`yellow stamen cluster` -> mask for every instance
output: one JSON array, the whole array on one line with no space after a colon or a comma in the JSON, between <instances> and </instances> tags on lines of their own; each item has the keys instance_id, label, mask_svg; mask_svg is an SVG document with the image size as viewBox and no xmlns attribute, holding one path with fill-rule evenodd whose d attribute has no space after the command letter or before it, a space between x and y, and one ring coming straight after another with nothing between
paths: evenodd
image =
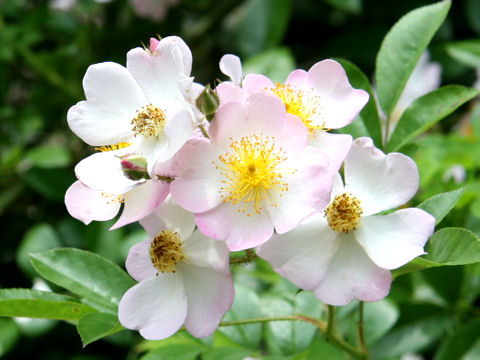
<instances>
[{"instance_id":1,"label":"yellow stamen cluster","mask_svg":"<svg viewBox=\"0 0 480 360\"><path fill-rule=\"evenodd\" d=\"M175 269L178 262L186 260L186 256L183 254L181 241L178 233L168 230L164 230L156 236L151 243L149 252L152 263L158 272L167 273L175 273Z\"/></svg>"},{"instance_id":2,"label":"yellow stamen cluster","mask_svg":"<svg viewBox=\"0 0 480 360\"><path fill-rule=\"evenodd\" d=\"M331 229L337 232L347 233L352 230L356 230L358 228L363 211L361 207L361 201L350 193L345 193L336 196L330 203L325 210L325 215Z\"/></svg>"},{"instance_id":3,"label":"yellow stamen cluster","mask_svg":"<svg viewBox=\"0 0 480 360\"><path fill-rule=\"evenodd\" d=\"M308 129L309 133L313 136L317 130L324 130L324 123L318 124L318 120L314 122L314 117L321 115L321 100L319 95L315 95L313 91L307 93L302 90L288 84L283 85L283 84L276 83L276 87L268 89L266 90L278 96L285 105L287 112L300 118Z\"/></svg>"},{"instance_id":4,"label":"yellow stamen cluster","mask_svg":"<svg viewBox=\"0 0 480 360\"><path fill-rule=\"evenodd\" d=\"M119 142L119 143L111 145L108 145L97 147L94 148L95 151L102 151L100 152L112 151L121 149L127 147L131 145L131 143L125 142Z\"/></svg>"},{"instance_id":5,"label":"yellow stamen cluster","mask_svg":"<svg viewBox=\"0 0 480 360\"><path fill-rule=\"evenodd\" d=\"M103 193L102 191L101 196L105 198L107 204L124 203L124 200L122 195L116 195L104 192Z\"/></svg>"},{"instance_id":6,"label":"yellow stamen cluster","mask_svg":"<svg viewBox=\"0 0 480 360\"><path fill-rule=\"evenodd\" d=\"M163 130L165 125L166 120L166 116L164 112L160 109L150 104L137 111L136 116L132 119L131 123L133 126L132 131L135 137L136 136L140 135L146 138L158 136Z\"/></svg>"},{"instance_id":7,"label":"yellow stamen cluster","mask_svg":"<svg viewBox=\"0 0 480 360\"><path fill-rule=\"evenodd\" d=\"M281 163L287 160L283 149L275 147L274 137L264 136L262 134L243 137L239 140L232 141L229 146L230 151L219 156L218 158L222 164L216 166L225 179L221 182L225 185L219 189L224 202L229 202L236 204L243 202L242 206L237 210L250 216L252 215L249 211L253 205L253 210L259 215L263 209L263 205L265 201L269 201L271 206L278 206L275 201L276 195L281 196L283 192L288 191L288 183L282 181L282 175L288 171L279 167ZM288 170L290 174L297 170Z\"/></svg>"}]
</instances>

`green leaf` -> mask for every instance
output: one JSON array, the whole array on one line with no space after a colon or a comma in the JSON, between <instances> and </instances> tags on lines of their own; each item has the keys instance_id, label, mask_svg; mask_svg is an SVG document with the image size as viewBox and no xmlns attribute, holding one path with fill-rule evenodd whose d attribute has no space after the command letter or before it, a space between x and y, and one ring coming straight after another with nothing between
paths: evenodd
<instances>
[{"instance_id":1,"label":"green leaf","mask_svg":"<svg viewBox=\"0 0 480 360\"><path fill-rule=\"evenodd\" d=\"M252 356L252 352L248 350L232 347L219 347L206 351L202 356L202 360L243 360L247 357Z\"/></svg>"},{"instance_id":2,"label":"green leaf","mask_svg":"<svg viewBox=\"0 0 480 360\"><path fill-rule=\"evenodd\" d=\"M348 13L355 14L360 14L362 9L362 0L324 0L324 2L328 3L339 10L344 11Z\"/></svg>"},{"instance_id":3,"label":"green leaf","mask_svg":"<svg viewBox=\"0 0 480 360\"><path fill-rule=\"evenodd\" d=\"M360 118L368 132L368 136L372 138L377 147L382 147L382 135L381 124L374 95L368 78L356 65L346 60L340 59L336 59L346 71L348 78L352 86L367 91L369 95L369 101L359 114L359 118L353 122L357 122Z\"/></svg>"},{"instance_id":4,"label":"green leaf","mask_svg":"<svg viewBox=\"0 0 480 360\"><path fill-rule=\"evenodd\" d=\"M396 276L413 271L417 271L433 267L444 266L465 265L480 262L480 239L471 231L461 228L443 228L434 233L428 242L425 249L427 253L424 257L414 259L409 263L397 269L393 270L393 275Z\"/></svg>"},{"instance_id":5,"label":"green leaf","mask_svg":"<svg viewBox=\"0 0 480 360\"><path fill-rule=\"evenodd\" d=\"M451 4L450 0L445 0L434 4L421 7L410 12L403 16L392 28L387 34L383 40L376 61L376 83L379 101L382 109L387 115L391 114L406 84L409 77L423 52L424 52L433 36L445 19Z\"/></svg>"},{"instance_id":6,"label":"green leaf","mask_svg":"<svg viewBox=\"0 0 480 360\"><path fill-rule=\"evenodd\" d=\"M461 327L451 336L444 340L441 344L433 360L465 359L468 353L472 353L475 347L478 347L480 330L480 320L477 319L472 322Z\"/></svg>"},{"instance_id":7,"label":"green leaf","mask_svg":"<svg viewBox=\"0 0 480 360\"><path fill-rule=\"evenodd\" d=\"M443 219L452 209L458 201L462 195L464 190L463 188L461 188L448 192L438 194L426 200L416 207L426 211L435 217L436 221L436 224L439 224Z\"/></svg>"},{"instance_id":8,"label":"green leaf","mask_svg":"<svg viewBox=\"0 0 480 360\"><path fill-rule=\"evenodd\" d=\"M346 359L345 355L342 350L339 349L323 338L318 337L314 339L314 340L308 350L308 354L307 355L306 360L316 360L320 359L331 360L344 360Z\"/></svg>"},{"instance_id":9,"label":"green leaf","mask_svg":"<svg viewBox=\"0 0 480 360\"><path fill-rule=\"evenodd\" d=\"M295 68L295 61L291 52L288 48L281 47L277 47L262 52L254 56L247 58L247 60L243 62L243 70L245 74L251 73L262 74L268 77L273 81L283 83L287 77Z\"/></svg>"},{"instance_id":10,"label":"green leaf","mask_svg":"<svg viewBox=\"0 0 480 360\"><path fill-rule=\"evenodd\" d=\"M290 17L291 5L291 0L246 0L243 15L236 28L236 45L237 43L243 56L250 56L278 45L282 40L287 29Z\"/></svg>"},{"instance_id":11,"label":"green leaf","mask_svg":"<svg viewBox=\"0 0 480 360\"><path fill-rule=\"evenodd\" d=\"M266 324L266 337L267 345L271 353L275 355L292 355L304 350L309 346L316 332L316 327L309 323L298 321L274 321ZM265 316L273 317L280 316L286 316L299 313L317 318L322 314L322 305L314 295L310 292L300 292L290 301L281 297L277 294L268 294L262 297L260 303L262 311Z\"/></svg>"},{"instance_id":12,"label":"green leaf","mask_svg":"<svg viewBox=\"0 0 480 360\"><path fill-rule=\"evenodd\" d=\"M59 169L52 169L32 168L21 174L22 179L31 188L46 198L60 202L64 202L65 193L68 188L76 179L72 171L63 168Z\"/></svg>"},{"instance_id":13,"label":"green leaf","mask_svg":"<svg viewBox=\"0 0 480 360\"><path fill-rule=\"evenodd\" d=\"M156 349L148 353L140 358L140 360L193 360L197 359L198 355L204 350L204 347L200 345L190 344L174 344L161 347Z\"/></svg>"},{"instance_id":14,"label":"green leaf","mask_svg":"<svg viewBox=\"0 0 480 360\"><path fill-rule=\"evenodd\" d=\"M396 151L422 133L434 124L456 110L461 105L475 97L480 93L477 89L456 85L448 85L431 92L415 100L405 111L402 115L387 145L387 151L390 152Z\"/></svg>"},{"instance_id":15,"label":"green leaf","mask_svg":"<svg viewBox=\"0 0 480 360\"><path fill-rule=\"evenodd\" d=\"M262 317L263 315L260 309L260 302L258 296L254 291L243 285L237 283L235 286L235 298L231 309L226 314L223 321L238 320L242 320ZM258 348L261 336L261 324L258 323L254 324L249 324L245 325L220 327L219 330L240 345L254 349Z\"/></svg>"},{"instance_id":16,"label":"green leaf","mask_svg":"<svg viewBox=\"0 0 480 360\"><path fill-rule=\"evenodd\" d=\"M114 313L116 313L119 301L123 295L129 288L135 284L134 280L128 276L128 274L119 267L110 261L95 254L83 250L67 248L63 248L30 255L33 265L38 272L46 279L62 287L99 305L100 311L104 307Z\"/></svg>"},{"instance_id":17,"label":"green leaf","mask_svg":"<svg viewBox=\"0 0 480 360\"><path fill-rule=\"evenodd\" d=\"M370 349L372 359L382 359L399 356L408 353L416 352L421 350L438 340L442 336L446 329L450 324L451 320L448 315L439 314L404 324L403 326L394 329L386 335L375 345Z\"/></svg>"},{"instance_id":18,"label":"green leaf","mask_svg":"<svg viewBox=\"0 0 480 360\"><path fill-rule=\"evenodd\" d=\"M8 353L15 345L19 339L20 335L17 327L13 319L4 319L0 318L0 357Z\"/></svg>"},{"instance_id":19,"label":"green leaf","mask_svg":"<svg viewBox=\"0 0 480 360\"><path fill-rule=\"evenodd\" d=\"M102 313L92 313L84 316L79 320L77 325L77 329L82 341L84 347L89 344L106 336L111 335L120 331L124 330L124 329L119 322L117 316L112 314Z\"/></svg>"},{"instance_id":20,"label":"green leaf","mask_svg":"<svg viewBox=\"0 0 480 360\"><path fill-rule=\"evenodd\" d=\"M36 253L54 248L57 248L61 246L60 240L56 232L53 227L46 223L40 223L29 229L22 239L16 254L16 260L19 267L32 278L38 275L29 261L28 255L32 253Z\"/></svg>"},{"instance_id":21,"label":"green leaf","mask_svg":"<svg viewBox=\"0 0 480 360\"><path fill-rule=\"evenodd\" d=\"M25 317L50 319L67 320L76 321L85 315L96 311L96 310L84 304L80 303L73 298L54 293L28 289L0 289L0 316Z\"/></svg>"},{"instance_id":22,"label":"green leaf","mask_svg":"<svg viewBox=\"0 0 480 360\"><path fill-rule=\"evenodd\" d=\"M25 155L23 161L24 167L26 163L28 166L33 166L41 168L54 168L65 167L71 164L72 160L71 154L66 148L58 146L39 146L29 150Z\"/></svg>"},{"instance_id":23,"label":"green leaf","mask_svg":"<svg viewBox=\"0 0 480 360\"><path fill-rule=\"evenodd\" d=\"M464 41L453 42L446 45L445 49L448 54L453 58L458 61L468 66L475 68L480 68L480 40L466 40Z\"/></svg>"},{"instance_id":24,"label":"green leaf","mask_svg":"<svg viewBox=\"0 0 480 360\"><path fill-rule=\"evenodd\" d=\"M380 339L395 325L400 315L399 310L391 301L385 299L377 302L364 302L364 318L365 340L367 345L370 346Z\"/></svg>"},{"instance_id":25,"label":"green leaf","mask_svg":"<svg viewBox=\"0 0 480 360\"><path fill-rule=\"evenodd\" d=\"M480 239L472 232L468 230L460 228L443 228L435 233L431 238L427 244L426 249L427 254L424 259L446 265L462 265L480 262Z\"/></svg>"}]
</instances>

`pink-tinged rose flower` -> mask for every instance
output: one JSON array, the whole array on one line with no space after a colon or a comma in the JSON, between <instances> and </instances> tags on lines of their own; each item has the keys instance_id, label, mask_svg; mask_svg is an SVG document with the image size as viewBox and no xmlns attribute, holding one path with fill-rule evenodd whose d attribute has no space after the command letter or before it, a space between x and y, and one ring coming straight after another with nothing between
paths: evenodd
<instances>
[{"instance_id":1,"label":"pink-tinged rose flower","mask_svg":"<svg viewBox=\"0 0 480 360\"><path fill-rule=\"evenodd\" d=\"M411 199L417 190L419 178L416 164L408 157L399 153L385 154L373 146L372 140L368 138L359 138L353 142L351 149L345 161L345 186L339 175L334 182L331 199L323 214L317 214L309 218L295 229L285 234L275 236L267 243L257 248L257 254L269 262L276 271L303 289L310 290L323 302L333 305L344 305L355 299L366 301L378 301L388 294L392 278L389 270L402 266L417 256L424 254L424 245L433 232L435 223L434 217L421 209L413 208L402 209L386 215L375 215L379 212L397 207Z\"/></svg>"},{"instance_id":2,"label":"pink-tinged rose flower","mask_svg":"<svg viewBox=\"0 0 480 360\"><path fill-rule=\"evenodd\" d=\"M128 51L126 68L113 62L106 62L90 66L87 70L83 82L86 99L71 107L67 114L68 123L73 132L89 145L96 146L112 145L121 142L129 143L133 152L143 155L147 158L150 174L157 161L167 161L188 139L194 130L193 111L191 104L183 95L185 85L179 86L190 75L192 59L191 52L182 39L173 36L164 38L157 43L152 41L152 50L137 48Z\"/></svg>"},{"instance_id":3,"label":"pink-tinged rose flower","mask_svg":"<svg viewBox=\"0 0 480 360\"><path fill-rule=\"evenodd\" d=\"M242 102L231 101L221 106L212 121L208 131L211 140L197 138L189 140L173 159L176 176L171 185L170 191L175 200L186 209L195 213L197 226L206 236L225 241L232 251L254 247L268 240L275 229L279 234L289 231L314 212L322 210L329 200L332 181L332 175L327 171L328 159L321 150L307 145L308 131L298 117L287 114L283 103L275 96L265 93L255 93Z\"/></svg>"},{"instance_id":4,"label":"pink-tinged rose flower","mask_svg":"<svg viewBox=\"0 0 480 360\"><path fill-rule=\"evenodd\" d=\"M129 153L131 147L117 144L116 149L103 147L102 152L96 153L82 160L75 168L75 172L78 179L67 191L65 198L67 209L71 215L87 224L93 220L102 221L112 219L118 212L122 203L124 204L122 214L118 220L111 228L114 229L139 220L148 215L165 199L169 192L169 182L152 179L148 179L146 159L140 155Z\"/></svg>"},{"instance_id":5,"label":"pink-tinged rose flower","mask_svg":"<svg viewBox=\"0 0 480 360\"><path fill-rule=\"evenodd\" d=\"M220 84L217 89L222 104L232 100L242 101L247 96L256 92L267 92L278 96L284 104L287 112L300 118L309 131L309 144L322 149L328 156L330 160L329 170L333 173L337 172L340 166L349 150L352 140L352 136L345 134L330 134L328 130L341 128L351 123L359 113L368 101L368 93L360 89L354 89L350 84L343 68L338 62L331 60L324 60L313 65L308 72L299 69L291 72L284 84L275 83L263 75L255 74L248 74L242 82L242 89L228 82ZM229 73L235 73L231 69Z\"/></svg>"},{"instance_id":6,"label":"pink-tinged rose flower","mask_svg":"<svg viewBox=\"0 0 480 360\"><path fill-rule=\"evenodd\" d=\"M127 272L139 283L128 290L121 299L118 312L119 319L122 325L130 329L137 329L144 338L152 340L161 339L171 336L183 325L194 337L205 337L213 333L225 313L232 305L234 294L233 283L229 269L229 253L224 243L205 237L199 230L194 231L195 224L194 215L186 211L173 202L170 197L149 216L140 222L151 236L149 240L134 245L130 250L126 263Z\"/></svg>"}]
</instances>

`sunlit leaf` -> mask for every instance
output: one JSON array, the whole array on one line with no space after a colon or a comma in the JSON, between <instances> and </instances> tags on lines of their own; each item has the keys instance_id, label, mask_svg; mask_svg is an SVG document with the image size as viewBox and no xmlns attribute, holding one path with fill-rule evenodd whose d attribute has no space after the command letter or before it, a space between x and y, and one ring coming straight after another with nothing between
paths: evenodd
<instances>
[{"instance_id":1,"label":"sunlit leaf","mask_svg":"<svg viewBox=\"0 0 480 360\"><path fill-rule=\"evenodd\" d=\"M402 17L392 28L385 37L383 41L376 60L376 83L379 101L383 111L388 115L392 112L406 84L409 77L417 63L421 55L425 50L433 36L443 22L447 14L451 4L450 0L445 0L440 2L413 10Z\"/></svg>"},{"instance_id":2,"label":"sunlit leaf","mask_svg":"<svg viewBox=\"0 0 480 360\"><path fill-rule=\"evenodd\" d=\"M84 347L89 344L106 336L111 335L120 331L125 330L120 324L116 315L104 313L92 313L84 316L78 321L77 328L82 341Z\"/></svg>"},{"instance_id":3,"label":"sunlit leaf","mask_svg":"<svg viewBox=\"0 0 480 360\"><path fill-rule=\"evenodd\" d=\"M447 44L445 48L447 52L451 57L465 65L475 68L480 68L480 40L465 40Z\"/></svg>"},{"instance_id":4,"label":"sunlit leaf","mask_svg":"<svg viewBox=\"0 0 480 360\"><path fill-rule=\"evenodd\" d=\"M463 188L462 188L448 192L438 194L428 199L417 206L417 207L426 211L435 217L436 224L439 224L455 205L463 194Z\"/></svg>"}]
</instances>

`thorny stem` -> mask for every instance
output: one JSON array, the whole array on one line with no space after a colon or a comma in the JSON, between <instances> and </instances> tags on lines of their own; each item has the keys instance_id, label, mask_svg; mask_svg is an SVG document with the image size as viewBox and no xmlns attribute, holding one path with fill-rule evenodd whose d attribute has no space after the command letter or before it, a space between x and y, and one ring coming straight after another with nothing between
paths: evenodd
<instances>
[{"instance_id":1,"label":"thorny stem","mask_svg":"<svg viewBox=\"0 0 480 360\"><path fill-rule=\"evenodd\" d=\"M245 256L239 257L234 257L230 258L230 264L236 264L247 263L255 260L259 258L258 257L255 253L253 249L249 249L245 250Z\"/></svg>"},{"instance_id":2,"label":"thorny stem","mask_svg":"<svg viewBox=\"0 0 480 360\"><path fill-rule=\"evenodd\" d=\"M255 318L251 319L227 321L221 322L218 326L232 326L277 321L304 321L312 324L317 327L320 331L331 343L357 359L364 360L368 360L368 355L364 350L360 350L346 342L344 340L332 333L327 333L327 325L321 320L298 314L299 315Z\"/></svg>"}]
</instances>

